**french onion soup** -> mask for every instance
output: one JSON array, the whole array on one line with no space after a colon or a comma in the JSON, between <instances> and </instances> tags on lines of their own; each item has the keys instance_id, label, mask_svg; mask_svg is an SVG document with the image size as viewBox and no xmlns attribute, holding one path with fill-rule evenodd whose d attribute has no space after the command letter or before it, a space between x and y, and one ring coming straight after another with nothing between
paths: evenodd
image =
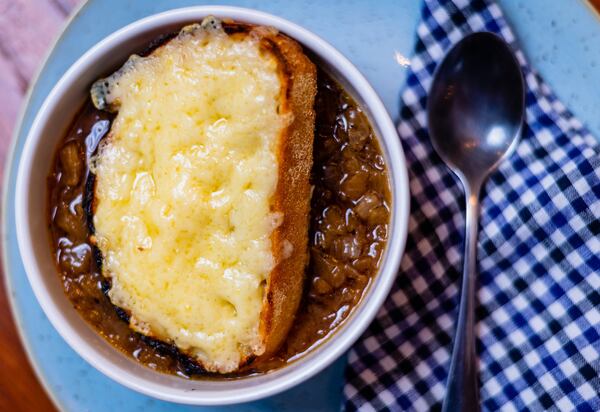
<instances>
[{"instance_id":1,"label":"french onion soup","mask_svg":"<svg viewBox=\"0 0 600 412\"><path fill-rule=\"evenodd\" d=\"M131 56L120 69L91 85L91 94L58 147L48 181L49 204L48 213L51 244L65 292L77 311L111 344L150 368L184 377L241 376L269 371L296 359L334 332L358 303L378 268L386 241L389 218L389 187L385 163L375 136L363 111L329 75L314 65L296 42L271 28L226 22L211 17L156 40L143 54Z\"/></svg>"}]
</instances>

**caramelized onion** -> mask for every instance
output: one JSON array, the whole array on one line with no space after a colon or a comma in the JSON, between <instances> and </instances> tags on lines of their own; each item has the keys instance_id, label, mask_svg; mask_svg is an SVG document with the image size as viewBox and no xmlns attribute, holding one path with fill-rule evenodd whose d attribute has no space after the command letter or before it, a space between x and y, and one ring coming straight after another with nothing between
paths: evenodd
<instances>
[{"instance_id":1,"label":"caramelized onion","mask_svg":"<svg viewBox=\"0 0 600 412\"><path fill-rule=\"evenodd\" d=\"M80 182L83 171L83 166L82 153L77 142L71 141L60 150L60 160L63 174L62 181L69 186L75 186Z\"/></svg>"}]
</instances>

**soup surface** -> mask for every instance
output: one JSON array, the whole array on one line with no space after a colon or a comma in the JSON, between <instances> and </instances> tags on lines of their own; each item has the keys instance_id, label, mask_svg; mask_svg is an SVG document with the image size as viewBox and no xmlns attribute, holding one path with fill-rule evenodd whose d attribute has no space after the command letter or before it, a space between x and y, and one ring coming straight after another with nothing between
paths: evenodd
<instances>
[{"instance_id":1,"label":"soup surface","mask_svg":"<svg viewBox=\"0 0 600 412\"><path fill-rule=\"evenodd\" d=\"M387 172L383 156L367 118L349 95L321 69L318 74L318 89L315 107L317 113L312 177L313 191L309 232L310 262L306 272L305 294L286 342L275 356L250 363L229 377L243 376L265 372L297 359L335 331L357 304L377 271L388 235L390 197ZM58 145L52 169L48 177L48 223L51 245L65 293L81 316L115 347L148 367L187 378L211 376L173 345L144 336L129 329L127 312L112 304L107 295L111 286L109 280L101 276L101 256L89 240L93 230L89 207L92 194L93 176L89 173L88 162L101 140L109 130L113 115L96 109L89 100L84 105L65 136Z\"/></svg>"}]
</instances>

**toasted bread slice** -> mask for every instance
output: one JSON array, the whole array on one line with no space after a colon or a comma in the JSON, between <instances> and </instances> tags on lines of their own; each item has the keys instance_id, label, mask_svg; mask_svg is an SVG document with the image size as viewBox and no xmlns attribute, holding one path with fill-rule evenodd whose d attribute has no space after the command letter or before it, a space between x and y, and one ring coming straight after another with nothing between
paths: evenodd
<instances>
[{"instance_id":1,"label":"toasted bread slice","mask_svg":"<svg viewBox=\"0 0 600 412\"><path fill-rule=\"evenodd\" d=\"M310 176L315 117L316 69L298 43L270 28L231 23L226 24L211 16L201 23L185 27L179 34L144 57L132 56L120 70L92 85L91 96L96 107L118 113L89 167L96 176L92 209L95 232L93 239L103 256L102 274L113 281L109 295L113 303L130 313L130 327L139 332L173 344L199 362L207 371L230 373L254 358L273 354L286 338L302 295L305 266L308 261L307 241L310 200Z\"/></svg>"}]
</instances>

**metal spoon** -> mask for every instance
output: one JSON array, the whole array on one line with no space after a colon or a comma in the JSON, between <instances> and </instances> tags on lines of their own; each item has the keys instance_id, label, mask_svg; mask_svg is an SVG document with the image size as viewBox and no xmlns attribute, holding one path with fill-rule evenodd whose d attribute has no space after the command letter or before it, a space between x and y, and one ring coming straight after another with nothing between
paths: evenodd
<instances>
[{"instance_id":1,"label":"metal spoon","mask_svg":"<svg viewBox=\"0 0 600 412\"><path fill-rule=\"evenodd\" d=\"M480 190L488 175L515 149L524 116L524 84L519 64L507 44L496 35L484 32L468 35L453 47L436 70L428 99L428 123L432 144L439 155L460 180L464 186L466 197L466 225L465 256L458 318L446 395L441 409L446 412L480 411L476 349L475 316L476 248L477 244Z\"/></svg>"}]
</instances>

